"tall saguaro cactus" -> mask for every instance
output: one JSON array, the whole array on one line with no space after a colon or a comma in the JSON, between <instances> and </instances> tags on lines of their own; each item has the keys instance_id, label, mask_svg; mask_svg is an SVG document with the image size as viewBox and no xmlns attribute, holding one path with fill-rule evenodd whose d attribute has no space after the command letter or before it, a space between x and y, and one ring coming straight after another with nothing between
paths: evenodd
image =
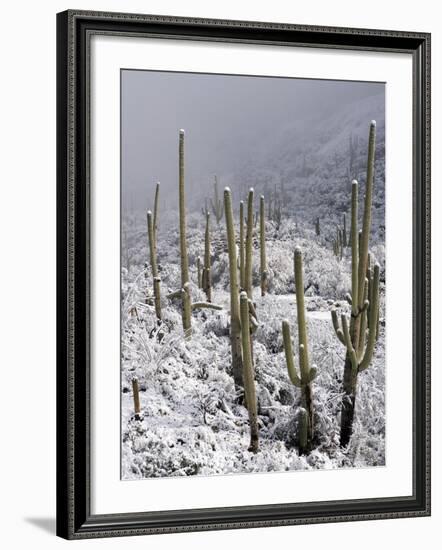
<instances>
[{"instance_id":1,"label":"tall saguaro cactus","mask_svg":"<svg viewBox=\"0 0 442 550\"><path fill-rule=\"evenodd\" d=\"M240 314L241 328L242 350L243 372L244 389L249 417L251 439L250 444L249 451L256 453L259 448L259 441L257 417L257 404L255 387L254 372L251 345L251 339L249 319L249 301L246 291L240 293Z\"/></svg>"},{"instance_id":2,"label":"tall saguaro cactus","mask_svg":"<svg viewBox=\"0 0 442 550\"><path fill-rule=\"evenodd\" d=\"M287 367L290 379L293 384L301 389L301 403L302 409L306 412L299 415L299 428L300 430L299 443L301 451L305 452L310 444L314 434L314 422L312 392L311 383L317 375L316 368L310 367L309 360L308 344L305 311L302 252L297 246L294 257L295 279L299 349L300 376L298 376L294 363L294 356L291 341L290 327L288 321L283 321L282 326L283 338Z\"/></svg>"},{"instance_id":3,"label":"tall saguaro cactus","mask_svg":"<svg viewBox=\"0 0 442 550\"><path fill-rule=\"evenodd\" d=\"M244 231L244 202L240 200L240 208L239 213L240 211L239 232L239 245L240 267L240 287L243 291L245 288L245 254Z\"/></svg>"},{"instance_id":4,"label":"tall saguaro cactus","mask_svg":"<svg viewBox=\"0 0 442 550\"><path fill-rule=\"evenodd\" d=\"M379 309L379 264L374 265L372 280L367 280L367 271L369 259L368 247L371 224L371 215L374 173L376 122L372 121L370 125L365 196L362 232L358 233L358 181L352 180L351 218L352 286L350 327L345 314L341 315L341 325L339 321L336 310L332 310L332 319L337 337L346 347L346 357L344 367L343 386L344 392L341 411L341 427L340 440L341 446L347 446L351 436L355 410L355 404L358 374L368 368L372 359L377 332Z\"/></svg>"},{"instance_id":5,"label":"tall saguaro cactus","mask_svg":"<svg viewBox=\"0 0 442 550\"><path fill-rule=\"evenodd\" d=\"M267 289L268 282L268 278L266 256L266 249L265 226L265 202L264 197L262 194L260 197L260 274L261 292L261 296L265 296Z\"/></svg>"},{"instance_id":6,"label":"tall saguaro cactus","mask_svg":"<svg viewBox=\"0 0 442 550\"><path fill-rule=\"evenodd\" d=\"M253 207L254 193L254 189L250 188L248 195L247 216L246 248L245 253L245 283L244 287L250 300L254 299L253 298L252 270L253 256L253 216L254 212Z\"/></svg>"},{"instance_id":7,"label":"tall saguaro cactus","mask_svg":"<svg viewBox=\"0 0 442 550\"><path fill-rule=\"evenodd\" d=\"M211 292L211 269L210 246L210 213L206 213L205 243L204 262L202 281L203 290L205 291L208 302L211 302L212 297Z\"/></svg>"},{"instance_id":8,"label":"tall saguaro cactus","mask_svg":"<svg viewBox=\"0 0 442 550\"><path fill-rule=\"evenodd\" d=\"M189 273L187 247L186 234L186 217L185 194L185 171L184 158L185 132L182 128L179 133L179 222L180 244L181 274L181 288L184 289L186 284L189 283ZM182 317L183 329L186 334L191 333L191 313L190 300L184 299L182 301Z\"/></svg>"},{"instance_id":9,"label":"tall saguaro cactus","mask_svg":"<svg viewBox=\"0 0 442 550\"><path fill-rule=\"evenodd\" d=\"M214 197L211 201L212 210L215 216L218 225L222 218L223 214L223 208L222 201L219 199L218 180L217 176L215 174L214 179Z\"/></svg>"},{"instance_id":10,"label":"tall saguaro cactus","mask_svg":"<svg viewBox=\"0 0 442 550\"><path fill-rule=\"evenodd\" d=\"M239 293L235 233L233 218L232 199L230 188L226 187L224 191L224 202L228 249L229 259L230 289L230 312L231 318L230 329L232 364L233 376L237 390L243 387L241 333L241 327L239 301Z\"/></svg>"},{"instance_id":11,"label":"tall saguaro cactus","mask_svg":"<svg viewBox=\"0 0 442 550\"><path fill-rule=\"evenodd\" d=\"M154 299L156 316L160 320L162 319L161 302L161 293L160 288L161 280L158 274L157 260L156 253L157 251L155 237L155 232L152 213L150 210L147 213L148 236L150 252L150 260L153 279Z\"/></svg>"},{"instance_id":12,"label":"tall saguaro cactus","mask_svg":"<svg viewBox=\"0 0 442 550\"><path fill-rule=\"evenodd\" d=\"M159 198L160 186L160 182L157 182L156 186L154 202L153 224L154 236L155 247L157 247L157 236L158 224L159 212L158 214L159 208Z\"/></svg>"}]
</instances>

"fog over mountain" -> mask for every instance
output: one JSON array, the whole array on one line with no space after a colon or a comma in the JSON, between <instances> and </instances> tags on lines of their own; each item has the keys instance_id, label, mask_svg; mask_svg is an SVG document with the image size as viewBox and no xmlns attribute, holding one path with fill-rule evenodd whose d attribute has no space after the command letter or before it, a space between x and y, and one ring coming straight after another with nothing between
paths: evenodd
<instances>
[{"instance_id":1,"label":"fog over mountain","mask_svg":"<svg viewBox=\"0 0 442 550\"><path fill-rule=\"evenodd\" d=\"M125 70L122 77L122 168L123 208L145 212L152 204L156 181L161 181L162 207L173 208L177 205L178 161L178 133L180 128L186 129L185 162L188 210L199 210L204 197L212 195L213 175L218 174L221 186L230 185L235 195L251 184L258 188L266 184L285 184L287 191L297 186L296 167L310 165L310 177L347 148L350 134L366 140L370 120L375 117L383 137L385 97L383 83L318 80ZM342 169L337 160L330 165Z\"/></svg>"}]
</instances>

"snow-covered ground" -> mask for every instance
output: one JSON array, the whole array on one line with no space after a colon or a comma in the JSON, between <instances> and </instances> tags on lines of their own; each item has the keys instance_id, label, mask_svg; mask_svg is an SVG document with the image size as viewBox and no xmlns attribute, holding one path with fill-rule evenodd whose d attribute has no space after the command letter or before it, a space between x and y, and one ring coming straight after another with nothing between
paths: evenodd
<instances>
[{"instance_id":1,"label":"snow-covered ground","mask_svg":"<svg viewBox=\"0 0 442 550\"><path fill-rule=\"evenodd\" d=\"M162 288L163 323L158 327L153 306L151 271L145 265L148 255L146 228L142 217L125 218L123 225L122 284L122 351L121 374L122 406L122 479L171 476L202 475L350 467L382 466L385 462L385 362L384 285L381 284L380 334L371 366L359 376L356 415L352 439L347 449L339 447L339 417L345 349L334 334L330 312L333 306L347 312L349 307L343 296L350 290L349 248L340 262L334 255L330 243L322 236L315 236L312 224L296 223L285 216L279 230L271 221L266 225L269 292L264 298L260 297L257 240L254 251L254 297L259 323L253 342L259 419L260 450L256 455L248 451L249 429L247 409L236 400L231 367L229 331L229 295L228 264L224 220L217 226L212 221L212 257L213 303L224 306L222 311L200 310L192 313L192 338L185 340L182 332L180 303L166 299L166 294L180 287L180 275L177 212L162 213L158 233L158 257ZM289 319L296 350L297 330L293 267L293 252L296 245L303 249L308 329L311 361L319 371L314 383L315 436L314 449L307 455L300 455L295 445L295 415L300 402L300 390L292 385L288 376L283 349L281 325L283 319ZM197 287L196 260L204 251L204 220L201 212L188 215L188 248L193 300L205 300L205 294ZM134 417L132 389L133 376L140 382L141 420ZM373 249L379 263L384 264L384 247L378 241Z\"/></svg>"}]
</instances>

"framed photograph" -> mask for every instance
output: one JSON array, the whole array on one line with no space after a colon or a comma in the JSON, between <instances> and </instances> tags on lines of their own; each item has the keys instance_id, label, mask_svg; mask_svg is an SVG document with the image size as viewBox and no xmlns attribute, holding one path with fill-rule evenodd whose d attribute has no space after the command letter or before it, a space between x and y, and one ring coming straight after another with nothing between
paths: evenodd
<instances>
[{"instance_id":1,"label":"framed photograph","mask_svg":"<svg viewBox=\"0 0 442 550\"><path fill-rule=\"evenodd\" d=\"M57 534L70 539L422 516L430 514L430 34L421 33L75 11L57 14L58 335L57 400Z\"/></svg>"}]
</instances>

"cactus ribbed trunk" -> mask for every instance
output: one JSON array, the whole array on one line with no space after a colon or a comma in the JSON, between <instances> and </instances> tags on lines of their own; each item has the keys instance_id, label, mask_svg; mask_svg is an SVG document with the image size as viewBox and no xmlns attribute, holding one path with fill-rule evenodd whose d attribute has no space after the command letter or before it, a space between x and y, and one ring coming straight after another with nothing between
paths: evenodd
<instances>
[{"instance_id":1,"label":"cactus ribbed trunk","mask_svg":"<svg viewBox=\"0 0 442 550\"><path fill-rule=\"evenodd\" d=\"M211 269L210 246L210 213L207 213L206 216L205 241L204 266L204 286L203 290L205 291L208 302L211 302L212 298L211 289Z\"/></svg>"},{"instance_id":2,"label":"cactus ribbed trunk","mask_svg":"<svg viewBox=\"0 0 442 550\"><path fill-rule=\"evenodd\" d=\"M161 280L158 275L158 271L156 253L156 248L154 226L152 212L148 210L147 215L148 236L150 252L151 269L152 271L153 281L154 299L156 316L160 320L162 319L161 304Z\"/></svg>"},{"instance_id":3,"label":"cactus ribbed trunk","mask_svg":"<svg viewBox=\"0 0 442 550\"><path fill-rule=\"evenodd\" d=\"M248 194L247 219L246 247L245 260L245 290L250 300L253 300L252 267L253 258L252 254L253 250L253 207L254 191L252 187Z\"/></svg>"},{"instance_id":4,"label":"cactus ribbed trunk","mask_svg":"<svg viewBox=\"0 0 442 550\"><path fill-rule=\"evenodd\" d=\"M184 130L180 130L179 137L179 218L180 240L181 274L181 287L184 290L189 281L189 273L187 249L186 234L186 218L184 176L184 138L185 134ZM182 308L182 317L183 329L186 335L191 332L191 311L190 290L188 287L185 293L188 295L189 299L183 299Z\"/></svg>"},{"instance_id":5,"label":"cactus ribbed trunk","mask_svg":"<svg viewBox=\"0 0 442 550\"><path fill-rule=\"evenodd\" d=\"M302 250L298 247L296 247L294 255L295 286L296 296L298 335L298 339L300 351L300 368L301 380L309 380L310 375L309 354L305 309L304 292L303 269ZM314 432L314 424L312 398L312 392L310 384L306 384L302 386L302 405L308 414L308 439L311 440Z\"/></svg>"},{"instance_id":6,"label":"cactus ribbed trunk","mask_svg":"<svg viewBox=\"0 0 442 550\"><path fill-rule=\"evenodd\" d=\"M243 386L243 374L241 336L241 326L240 317L238 276L236 250L231 191L227 187L224 192L224 204L228 247L229 261L230 287L230 305L231 321L230 332L233 376L236 388L239 391Z\"/></svg>"},{"instance_id":7,"label":"cactus ribbed trunk","mask_svg":"<svg viewBox=\"0 0 442 550\"><path fill-rule=\"evenodd\" d=\"M241 290L245 290L245 254L244 231L244 202L240 200L240 216L239 239L239 244L240 266L240 286Z\"/></svg>"},{"instance_id":8,"label":"cactus ribbed trunk","mask_svg":"<svg viewBox=\"0 0 442 550\"><path fill-rule=\"evenodd\" d=\"M240 299L240 310L243 366L243 376L245 396L246 400L249 417L251 439L250 444L249 451L256 453L259 448L259 441L257 417L257 404L255 386L253 362L252 356L249 317L249 300L246 292L241 292Z\"/></svg>"},{"instance_id":9,"label":"cactus ribbed trunk","mask_svg":"<svg viewBox=\"0 0 442 550\"><path fill-rule=\"evenodd\" d=\"M261 296L265 296L267 289L267 281L268 279L267 274L266 251L265 228L265 203L264 196L261 195L260 200L260 272L261 292Z\"/></svg>"},{"instance_id":10,"label":"cactus ribbed trunk","mask_svg":"<svg viewBox=\"0 0 442 550\"><path fill-rule=\"evenodd\" d=\"M159 200L160 182L157 182L156 186L154 204L153 222L154 238L155 248L157 248L157 237L158 223L158 219L159 213L158 215L159 205Z\"/></svg>"}]
</instances>

